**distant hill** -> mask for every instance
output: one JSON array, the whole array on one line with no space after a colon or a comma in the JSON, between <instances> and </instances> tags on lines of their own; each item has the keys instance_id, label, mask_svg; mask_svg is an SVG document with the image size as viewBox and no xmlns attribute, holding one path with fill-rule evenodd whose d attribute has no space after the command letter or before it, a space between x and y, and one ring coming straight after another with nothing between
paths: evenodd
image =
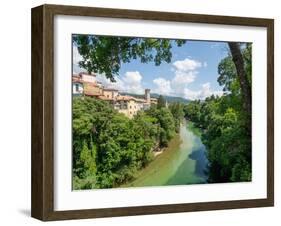
<instances>
[{"instance_id":1,"label":"distant hill","mask_svg":"<svg viewBox=\"0 0 281 226\"><path fill-rule=\"evenodd\" d=\"M168 96L162 95L167 101L168 103L172 103L177 102L186 104L190 102L190 100L180 97ZM144 95L134 94L130 93L126 93L122 92L124 93L120 93L124 95L128 95L138 98L144 98ZM155 93L151 93L151 98L157 98L161 95Z\"/></svg>"}]
</instances>

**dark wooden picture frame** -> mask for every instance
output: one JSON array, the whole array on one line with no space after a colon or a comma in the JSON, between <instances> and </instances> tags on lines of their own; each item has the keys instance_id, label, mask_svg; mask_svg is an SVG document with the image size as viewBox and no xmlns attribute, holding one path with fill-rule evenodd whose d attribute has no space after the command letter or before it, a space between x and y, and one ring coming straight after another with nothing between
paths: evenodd
<instances>
[{"instance_id":1,"label":"dark wooden picture frame","mask_svg":"<svg viewBox=\"0 0 281 226\"><path fill-rule=\"evenodd\" d=\"M32 117L32 188L31 213L32 217L45 221L57 220L108 217L149 214L172 213L178 212L212 210L242 208L274 206L274 19L268 19L204 15L130 10L98 8L52 5L43 5L32 9ZM53 151L54 107L54 90L53 86L54 80L54 15L87 16L149 20L162 21L188 22L212 24L249 26L262 27L267 28L267 198L263 199L251 199L247 200L173 204L165 205L91 209L84 210L54 211L54 155Z\"/></svg>"}]
</instances>

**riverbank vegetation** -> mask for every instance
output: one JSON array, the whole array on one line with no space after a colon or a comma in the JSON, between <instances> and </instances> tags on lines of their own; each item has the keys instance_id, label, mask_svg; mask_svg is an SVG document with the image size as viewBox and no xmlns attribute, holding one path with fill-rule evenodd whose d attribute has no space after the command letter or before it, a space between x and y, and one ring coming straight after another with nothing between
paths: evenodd
<instances>
[{"instance_id":1,"label":"riverbank vegetation","mask_svg":"<svg viewBox=\"0 0 281 226\"><path fill-rule=\"evenodd\" d=\"M73 189L80 189L105 188L117 187L133 179L137 171L146 166L153 158L153 151L164 148L179 130L179 117L183 117L183 110L182 105L175 103L168 108L164 106L160 105L155 106L146 111L140 111L132 120L114 110L107 102L91 98L83 97L73 97L73 104Z\"/></svg>"},{"instance_id":2,"label":"riverbank vegetation","mask_svg":"<svg viewBox=\"0 0 281 226\"><path fill-rule=\"evenodd\" d=\"M193 122L194 126L200 129L202 133L202 140L207 149L207 156L209 161L208 178L208 182L222 182L251 181L251 109L245 101L249 94L245 95L242 88L241 83L237 74L237 69L231 55L221 61L218 68L219 75L218 80L219 84L223 86L226 93L224 96L220 97L211 96L203 101L197 100L186 105L184 109L186 117ZM247 83L251 85L251 45L247 44L245 48L242 50L243 62Z\"/></svg>"}]
</instances>

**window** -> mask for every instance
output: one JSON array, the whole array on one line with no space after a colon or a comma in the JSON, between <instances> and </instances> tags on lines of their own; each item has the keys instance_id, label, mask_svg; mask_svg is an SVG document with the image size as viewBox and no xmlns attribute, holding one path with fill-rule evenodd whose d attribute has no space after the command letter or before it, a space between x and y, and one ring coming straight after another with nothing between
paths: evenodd
<instances>
[{"instance_id":1,"label":"window","mask_svg":"<svg viewBox=\"0 0 281 226\"><path fill-rule=\"evenodd\" d=\"M79 84L76 83L75 86L75 91L78 92L79 92Z\"/></svg>"}]
</instances>

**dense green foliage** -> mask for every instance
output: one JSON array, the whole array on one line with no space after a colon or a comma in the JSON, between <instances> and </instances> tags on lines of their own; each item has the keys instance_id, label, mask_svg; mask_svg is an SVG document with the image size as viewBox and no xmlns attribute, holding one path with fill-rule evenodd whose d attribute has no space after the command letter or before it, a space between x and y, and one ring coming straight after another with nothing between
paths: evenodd
<instances>
[{"instance_id":1,"label":"dense green foliage","mask_svg":"<svg viewBox=\"0 0 281 226\"><path fill-rule=\"evenodd\" d=\"M172 113L174 120L175 128L176 132L179 132L180 128L180 124L181 124L183 117L184 119L184 114L183 107L184 105L180 103L171 103L170 105L169 103L169 108L171 113Z\"/></svg>"},{"instance_id":2,"label":"dense green foliage","mask_svg":"<svg viewBox=\"0 0 281 226\"><path fill-rule=\"evenodd\" d=\"M105 76L113 81L115 76L118 75L120 69L121 63L128 63L132 59L139 59L143 64L153 60L156 66L160 65L162 61L170 63L172 55L171 50L173 42L180 46L184 44L185 40L174 40L150 38L115 37L109 36L80 35L73 35L73 43L77 46L79 53L83 59L79 63L79 67L86 69L90 73L96 73L105 74Z\"/></svg>"},{"instance_id":3,"label":"dense green foliage","mask_svg":"<svg viewBox=\"0 0 281 226\"><path fill-rule=\"evenodd\" d=\"M166 106L166 102L165 98L161 95L160 95L157 100L157 107L160 108L164 108Z\"/></svg>"},{"instance_id":4,"label":"dense green foliage","mask_svg":"<svg viewBox=\"0 0 281 226\"><path fill-rule=\"evenodd\" d=\"M193 122L195 126L201 129L202 133L202 139L207 148L207 152L209 163L209 182L251 181L251 116L244 110L243 106L244 102L241 93L241 89L237 80L237 76L234 64L230 55L222 60L219 65L218 70L219 74L218 81L224 88L227 92L224 96L220 97L211 96L203 101L197 100L186 105L184 109L186 117ZM251 45L247 45L242 51L245 64L245 70L247 74L247 78L251 85Z\"/></svg>"},{"instance_id":5,"label":"dense green foliage","mask_svg":"<svg viewBox=\"0 0 281 226\"><path fill-rule=\"evenodd\" d=\"M152 107L146 111L140 111L132 120L114 110L107 102L92 98L82 97L75 97L73 101L73 185L74 189L108 188L112 187L116 187L133 179L137 171L147 165L153 158L153 151L167 146L169 141L174 135L179 125L179 121L178 117L183 116L182 112L182 108L176 105L170 110L165 107ZM176 112L179 109L181 113Z\"/></svg>"}]
</instances>

